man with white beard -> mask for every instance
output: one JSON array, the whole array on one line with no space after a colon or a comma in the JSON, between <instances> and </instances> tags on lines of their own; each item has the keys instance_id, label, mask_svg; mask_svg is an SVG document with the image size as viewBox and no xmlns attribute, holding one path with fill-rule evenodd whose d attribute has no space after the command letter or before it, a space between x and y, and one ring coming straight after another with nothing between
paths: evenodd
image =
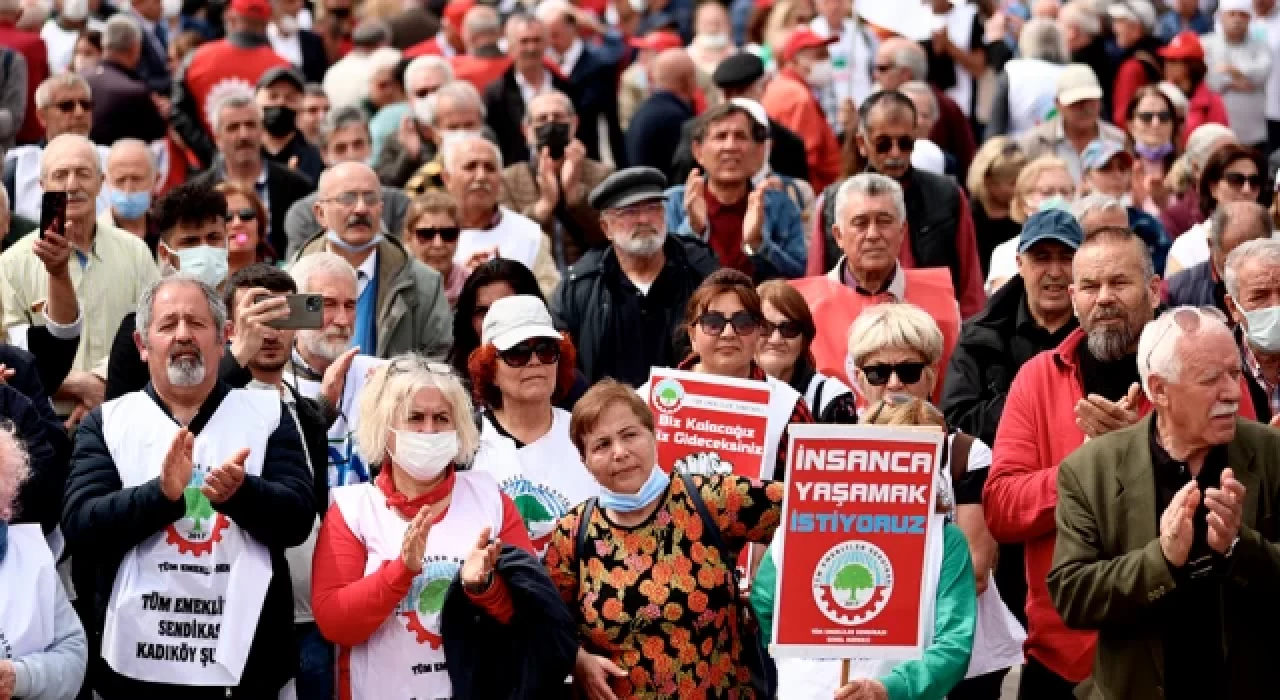
<instances>
[{"instance_id":1,"label":"man with white beard","mask_svg":"<svg viewBox=\"0 0 1280 700\"><path fill-rule=\"evenodd\" d=\"M579 368L591 383L608 376L637 387L649 379L650 367L675 366L686 354L673 339L682 322L687 301L703 279L720 265L708 246L692 236L667 236L664 212L666 178L659 170L648 167L633 167L614 173L591 192L588 204L600 212L601 229L612 245L590 251L569 268L549 306L557 327L569 333L577 349Z\"/></svg>"}]
</instances>

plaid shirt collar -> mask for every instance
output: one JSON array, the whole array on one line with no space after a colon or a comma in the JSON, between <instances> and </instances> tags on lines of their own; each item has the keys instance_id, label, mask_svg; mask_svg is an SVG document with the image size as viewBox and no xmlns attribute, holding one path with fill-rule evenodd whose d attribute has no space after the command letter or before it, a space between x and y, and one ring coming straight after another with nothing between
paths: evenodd
<instances>
[{"instance_id":1,"label":"plaid shirt collar","mask_svg":"<svg viewBox=\"0 0 1280 700\"><path fill-rule=\"evenodd\" d=\"M1257 358L1252 348L1247 341L1242 343L1245 363L1254 378L1267 394L1272 415L1280 415L1280 385L1273 384L1267 379Z\"/></svg>"}]
</instances>

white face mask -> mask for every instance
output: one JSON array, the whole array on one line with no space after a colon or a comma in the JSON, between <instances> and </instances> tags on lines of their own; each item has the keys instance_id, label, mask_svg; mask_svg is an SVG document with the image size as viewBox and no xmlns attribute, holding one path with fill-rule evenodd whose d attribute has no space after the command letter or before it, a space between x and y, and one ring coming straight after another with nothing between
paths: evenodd
<instances>
[{"instance_id":1,"label":"white face mask","mask_svg":"<svg viewBox=\"0 0 1280 700\"><path fill-rule=\"evenodd\" d=\"M722 50L729 46L730 38L728 34L722 33L714 33L710 34L700 34L695 37L695 41L701 48L711 51L717 51Z\"/></svg>"},{"instance_id":2,"label":"white face mask","mask_svg":"<svg viewBox=\"0 0 1280 700\"><path fill-rule=\"evenodd\" d=\"M193 275L206 284L215 289L225 281L229 272L228 253L227 248L217 248L207 245L202 245L177 251L169 250L179 260L179 271Z\"/></svg>"},{"instance_id":3,"label":"white face mask","mask_svg":"<svg viewBox=\"0 0 1280 700\"><path fill-rule=\"evenodd\" d=\"M1250 343L1263 352L1270 354L1280 352L1280 307L1268 307L1250 311L1242 311L1246 321L1247 327L1245 334Z\"/></svg>"},{"instance_id":4,"label":"white face mask","mask_svg":"<svg viewBox=\"0 0 1280 700\"><path fill-rule=\"evenodd\" d=\"M415 98L411 100L411 107L414 115L417 121L424 124L429 123L431 114L428 105L429 97Z\"/></svg>"},{"instance_id":5,"label":"white face mask","mask_svg":"<svg viewBox=\"0 0 1280 700\"><path fill-rule=\"evenodd\" d=\"M807 79L809 85L816 88L821 88L829 86L832 82L833 78L833 69L830 60L823 60L813 64L810 69Z\"/></svg>"},{"instance_id":6,"label":"white face mask","mask_svg":"<svg viewBox=\"0 0 1280 700\"><path fill-rule=\"evenodd\" d=\"M398 467L404 470L407 475L419 482L428 482L439 476L449 464L456 459L459 449L457 431L425 433L392 429L396 444L393 456Z\"/></svg>"}]
</instances>

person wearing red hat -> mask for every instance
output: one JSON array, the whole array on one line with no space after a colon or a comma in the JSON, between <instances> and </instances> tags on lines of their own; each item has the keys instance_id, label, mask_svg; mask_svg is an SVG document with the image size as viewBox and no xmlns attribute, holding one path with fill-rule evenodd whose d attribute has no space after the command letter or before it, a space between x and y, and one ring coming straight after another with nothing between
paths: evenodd
<instances>
[{"instance_id":1,"label":"person wearing red hat","mask_svg":"<svg viewBox=\"0 0 1280 700\"><path fill-rule=\"evenodd\" d=\"M1204 38L1205 63L1209 69L1205 81L1210 89L1222 96L1231 127L1241 144L1261 149L1265 148L1267 140L1266 113L1266 87L1273 65L1273 56L1266 38L1251 35L1250 28L1253 11L1252 0L1220 0L1217 31Z\"/></svg>"},{"instance_id":2,"label":"person wearing red hat","mask_svg":"<svg viewBox=\"0 0 1280 700\"><path fill-rule=\"evenodd\" d=\"M833 37L821 37L805 26L796 30L788 37L778 57L781 69L766 89L761 101L768 115L804 139L810 181L815 191L821 191L836 180L840 174L840 146L817 97L817 91L831 85L832 70L827 47L837 39Z\"/></svg>"},{"instance_id":3,"label":"person wearing red hat","mask_svg":"<svg viewBox=\"0 0 1280 700\"><path fill-rule=\"evenodd\" d=\"M1198 35L1190 30L1178 33L1168 45L1158 51L1165 63L1164 72L1165 78L1176 86L1189 99L1183 132L1179 137L1179 142L1185 144L1185 138L1206 122L1228 125L1228 114L1222 98L1208 87L1205 80L1207 72L1202 45Z\"/></svg>"},{"instance_id":4,"label":"person wearing red hat","mask_svg":"<svg viewBox=\"0 0 1280 700\"><path fill-rule=\"evenodd\" d=\"M683 39L674 31L659 30L647 33L643 36L630 38L627 43L635 52L634 61L622 72L619 89L619 119L621 127L625 130L629 127L632 117L651 93L650 71L653 60L658 54L667 49L683 47Z\"/></svg>"},{"instance_id":5,"label":"person wearing red hat","mask_svg":"<svg viewBox=\"0 0 1280 700\"><path fill-rule=\"evenodd\" d=\"M229 89L252 89L267 70L277 67L288 68L291 64L272 49L267 36L267 27L273 13L269 0L232 0L225 15L227 37L203 45L197 49L186 66L175 78L172 125L201 164L205 168L212 164L216 151L212 136L208 106Z\"/></svg>"},{"instance_id":6,"label":"person wearing red hat","mask_svg":"<svg viewBox=\"0 0 1280 700\"><path fill-rule=\"evenodd\" d=\"M440 30L435 36L410 47L404 52L404 57L409 59L424 55L437 55L449 58L466 52L462 36L463 22L468 11L477 4L475 0L455 0L447 4L442 15Z\"/></svg>"}]
</instances>

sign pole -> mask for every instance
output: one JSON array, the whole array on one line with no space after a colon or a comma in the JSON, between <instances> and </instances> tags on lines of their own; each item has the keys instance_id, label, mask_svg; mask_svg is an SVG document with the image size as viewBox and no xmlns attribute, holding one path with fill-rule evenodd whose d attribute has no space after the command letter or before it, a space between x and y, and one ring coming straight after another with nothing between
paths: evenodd
<instances>
[{"instance_id":1,"label":"sign pole","mask_svg":"<svg viewBox=\"0 0 1280 700\"><path fill-rule=\"evenodd\" d=\"M840 688L846 685L849 683L850 669L850 659L846 659L841 662Z\"/></svg>"}]
</instances>

